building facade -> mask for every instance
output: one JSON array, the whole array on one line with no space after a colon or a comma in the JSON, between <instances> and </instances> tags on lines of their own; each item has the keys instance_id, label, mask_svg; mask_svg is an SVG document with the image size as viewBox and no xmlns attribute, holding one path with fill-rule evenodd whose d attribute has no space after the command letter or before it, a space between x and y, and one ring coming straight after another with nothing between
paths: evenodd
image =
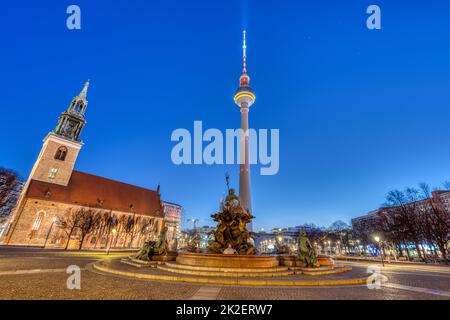
<instances>
[{"instance_id":1,"label":"building facade","mask_svg":"<svg viewBox=\"0 0 450 320\"><path fill-rule=\"evenodd\" d=\"M409 204L414 204L417 211L419 212L423 211L424 212L433 207L439 210L450 212L450 190L436 190L431 193L431 197L419 200ZM394 214L398 207L382 207L378 209L371 211L365 215L351 219L352 229L358 229L362 228L366 225L375 225L379 223L380 215L384 214L388 216Z\"/></svg>"},{"instance_id":2,"label":"building facade","mask_svg":"<svg viewBox=\"0 0 450 320\"><path fill-rule=\"evenodd\" d=\"M172 250L176 250L178 247L178 243L181 238L181 232L182 210L182 206L174 203L163 201L163 208L165 225L167 228L167 239L169 246Z\"/></svg>"},{"instance_id":3,"label":"building facade","mask_svg":"<svg viewBox=\"0 0 450 320\"><path fill-rule=\"evenodd\" d=\"M384 246L389 245L389 252L395 255L397 250L401 257L402 256L414 257L428 254L433 255L437 254L437 245L424 236L424 233L418 227L415 231L407 233L407 230L413 230L411 225L415 225L427 217L431 214L436 218L436 214L448 214L450 211L450 190L438 190L432 192L430 197L421 199L417 201L402 204L401 206L382 207L372 211L365 215L352 219L352 228L359 245L360 249L366 250L374 240L375 236L383 235L386 229L393 227L392 231L388 231L387 235L391 235L391 239L389 244L384 243ZM398 247L394 250L394 245Z\"/></svg>"},{"instance_id":4,"label":"building facade","mask_svg":"<svg viewBox=\"0 0 450 320\"><path fill-rule=\"evenodd\" d=\"M9 220L1 241L8 245L78 248L104 248L108 247L129 248L139 248L144 241L157 238L164 225L164 206L160 198L159 189L155 191L77 171L74 168L78 155L83 145L80 136L86 122L84 117L87 106L87 93L89 82L87 82L80 94L73 99L69 107L59 118L56 128L45 137L41 151L24 186L16 207Z\"/></svg>"}]
</instances>

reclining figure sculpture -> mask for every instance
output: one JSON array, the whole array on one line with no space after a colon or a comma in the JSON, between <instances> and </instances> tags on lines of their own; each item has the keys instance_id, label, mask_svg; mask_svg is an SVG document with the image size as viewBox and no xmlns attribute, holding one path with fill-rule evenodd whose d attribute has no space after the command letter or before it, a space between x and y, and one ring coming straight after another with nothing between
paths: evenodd
<instances>
[{"instance_id":1,"label":"reclining figure sculpture","mask_svg":"<svg viewBox=\"0 0 450 320\"><path fill-rule=\"evenodd\" d=\"M155 241L149 241L145 242L143 246L140 250L136 255L135 258L141 260L147 261L151 261L153 256L158 255L162 255L166 253L167 252L168 244L166 239L167 227L164 227L161 232L157 240Z\"/></svg>"},{"instance_id":2,"label":"reclining figure sculpture","mask_svg":"<svg viewBox=\"0 0 450 320\"><path fill-rule=\"evenodd\" d=\"M317 260L317 255L306 234L305 231L301 230L299 234L297 239L298 247L298 259L305 264L305 266L310 268L317 267L318 267Z\"/></svg>"}]
</instances>

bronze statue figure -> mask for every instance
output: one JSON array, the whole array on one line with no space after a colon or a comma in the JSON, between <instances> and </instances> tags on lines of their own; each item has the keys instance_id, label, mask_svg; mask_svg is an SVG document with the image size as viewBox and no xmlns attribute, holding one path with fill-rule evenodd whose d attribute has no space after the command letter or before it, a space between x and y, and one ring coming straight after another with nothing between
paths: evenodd
<instances>
[{"instance_id":1,"label":"bronze statue figure","mask_svg":"<svg viewBox=\"0 0 450 320\"><path fill-rule=\"evenodd\" d=\"M245 255L250 255L255 253L255 248L251 241L251 237L246 227L249 222L254 218L249 212L248 210L242 207L240 201L233 188L228 188L228 175L227 178L228 195L221 203L220 211L217 213L210 216L218 223L216 229L213 233L213 238L209 243L209 250L215 253L222 253L228 248L234 249L238 254Z\"/></svg>"},{"instance_id":2,"label":"bronze statue figure","mask_svg":"<svg viewBox=\"0 0 450 320\"><path fill-rule=\"evenodd\" d=\"M317 255L306 234L305 231L301 230L299 234L297 239L298 247L298 257L301 262L305 263L306 267L317 267Z\"/></svg>"},{"instance_id":3,"label":"bronze statue figure","mask_svg":"<svg viewBox=\"0 0 450 320\"><path fill-rule=\"evenodd\" d=\"M135 258L141 260L147 261L151 261L153 256L156 255L162 255L166 253L168 248L168 243L166 238L167 228L168 227L164 227L161 232L157 240L155 241L149 241L145 242L143 246L140 250L136 255Z\"/></svg>"},{"instance_id":4,"label":"bronze statue figure","mask_svg":"<svg viewBox=\"0 0 450 320\"><path fill-rule=\"evenodd\" d=\"M188 246L184 249L189 252L193 252L197 253L200 252L200 245L201 237L200 233L196 232L188 241Z\"/></svg>"}]
</instances>

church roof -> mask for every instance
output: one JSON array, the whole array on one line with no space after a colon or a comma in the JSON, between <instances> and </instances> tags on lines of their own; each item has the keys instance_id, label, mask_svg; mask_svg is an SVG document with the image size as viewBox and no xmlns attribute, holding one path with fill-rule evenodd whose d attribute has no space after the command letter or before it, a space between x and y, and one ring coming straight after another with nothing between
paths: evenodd
<instances>
[{"instance_id":1,"label":"church roof","mask_svg":"<svg viewBox=\"0 0 450 320\"><path fill-rule=\"evenodd\" d=\"M31 180L27 193L27 198L41 199L51 201L84 206L108 210L113 210L146 215L159 217L163 217L159 194L155 191L132 185L97 176L73 170L68 186L62 186L36 180Z\"/></svg>"}]
</instances>

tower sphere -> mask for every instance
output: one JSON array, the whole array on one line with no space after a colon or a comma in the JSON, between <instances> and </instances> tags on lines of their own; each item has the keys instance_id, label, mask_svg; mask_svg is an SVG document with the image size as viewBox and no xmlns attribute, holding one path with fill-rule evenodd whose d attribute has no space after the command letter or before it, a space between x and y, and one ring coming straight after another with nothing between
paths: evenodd
<instances>
[{"instance_id":1,"label":"tower sphere","mask_svg":"<svg viewBox=\"0 0 450 320\"><path fill-rule=\"evenodd\" d=\"M250 107L254 102L256 98L256 97L252 88L248 87L239 87L236 91L234 96L234 100L236 104L240 107Z\"/></svg>"}]
</instances>

